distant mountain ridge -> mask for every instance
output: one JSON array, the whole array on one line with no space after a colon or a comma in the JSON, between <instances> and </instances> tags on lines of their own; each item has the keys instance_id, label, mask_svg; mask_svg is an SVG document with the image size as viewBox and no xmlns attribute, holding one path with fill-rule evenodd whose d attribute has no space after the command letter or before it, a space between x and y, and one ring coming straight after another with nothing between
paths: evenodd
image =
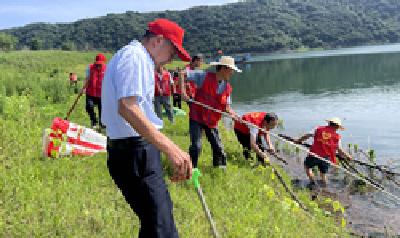
<instances>
[{"instance_id":1,"label":"distant mountain ridge","mask_svg":"<svg viewBox=\"0 0 400 238\"><path fill-rule=\"evenodd\" d=\"M200 52L207 53L221 49L227 53L258 52L269 52L288 49L307 48L331 48L370 44L392 43L400 41L400 1L393 0L248 0L219 6L200 6L181 11L168 11L145 13L140 13L131 11L121 14L109 14L103 17L81 20L66 24L51 24L37 23L2 31L15 36L19 39L18 48L44 49L87 50L95 49L113 51L128 43L133 39L137 39L141 37L148 22L156 18L167 18L177 22L185 29L185 47L192 53Z\"/></svg>"}]
</instances>

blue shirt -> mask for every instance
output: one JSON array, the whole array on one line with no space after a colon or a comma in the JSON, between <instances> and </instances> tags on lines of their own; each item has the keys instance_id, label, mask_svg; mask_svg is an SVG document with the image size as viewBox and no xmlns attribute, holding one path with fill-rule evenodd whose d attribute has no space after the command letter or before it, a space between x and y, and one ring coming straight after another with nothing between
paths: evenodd
<instances>
[{"instance_id":1,"label":"blue shirt","mask_svg":"<svg viewBox=\"0 0 400 238\"><path fill-rule=\"evenodd\" d=\"M101 99L102 105L102 122L106 127L107 136L113 139L123 138L135 136L140 136L118 112L119 99L134 96L141 110L149 121L158 129L162 129L163 123L156 115L153 108L154 88L154 71L155 65L146 48L139 42L135 40L128 45L119 50L112 58L108 64L106 72L102 84L102 95Z\"/></svg>"},{"instance_id":2,"label":"blue shirt","mask_svg":"<svg viewBox=\"0 0 400 238\"><path fill-rule=\"evenodd\" d=\"M197 87L197 88L201 88L205 79L207 72L206 72L202 70L187 70L186 73L188 82L189 81L191 81L195 83ZM227 81L226 80L223 80L219 81L217 89L217 94L222 94L224 90L225 90L227 85ZM228 104L231 104L231 96L228 96L227 101Z\"/></svg>"}]
</instances>

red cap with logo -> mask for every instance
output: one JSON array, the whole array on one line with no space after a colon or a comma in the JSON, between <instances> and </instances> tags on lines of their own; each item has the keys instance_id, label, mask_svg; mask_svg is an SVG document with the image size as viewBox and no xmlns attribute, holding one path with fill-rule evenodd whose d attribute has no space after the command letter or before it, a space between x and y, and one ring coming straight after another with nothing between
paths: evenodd
<instances>
[{"instance_id":1,"label":"red cap with logo","mask_svg":"<svg viewBox=\"0 0 400 238\"><path fill-rule=\"evenodd\" d=\"M189 61L192 59L191 58L187 51L183 48L182 43L183 43L184 31L179 25L174 22L167 19L159 18L148 24L148 31L149 31L157 35L162 35L166 38L171 41L171 42L175 47L177 49L179 58L183 60L184 61Z\"/></svg>"}]
</instances>

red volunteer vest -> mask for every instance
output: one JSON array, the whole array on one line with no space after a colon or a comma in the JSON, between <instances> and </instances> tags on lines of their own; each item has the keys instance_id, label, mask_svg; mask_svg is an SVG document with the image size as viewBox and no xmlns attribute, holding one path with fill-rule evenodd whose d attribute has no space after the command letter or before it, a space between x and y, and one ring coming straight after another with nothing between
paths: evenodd
<instances>
[{"instance_id":1,"label":"red volunteer vest","mask_svg":"<svg viewBox=\"0 0 400 238\"><path fill-rule=\"evenodd\" d=\"M215 73L208 72L205 77L205 79L201 87L197 89L195 99L195 101L205 104L211 107L222 111L226 110L227 103L227 99L232 91L231 85L228 82L225 89L221 94L217 94L218 82ZM221 119L221 114L207 109L194 103L190 107L190 113L189 115L191 119L209 127L210 128L216 128L220 119Z\"/></svg>"},{"instance_id":2,"label":"red volunteer vest","mask_svg":"<svg viewBox=\"0 0 400 238\"><path fill-rule=\"evenodd\" d=\"M242 120L249 122L260 128L261 128L266 114L266 112L252 112L246 114L241 117ZM234 126L234 130L235 129L244 134L248 135L250 134L250 130L248 126L242 123L236 121Z\"/></svg>"},{"instance_id":3,"label":"red volunteer vest","mask_svg":"<svg viewBox=\"0 0 400 238\"><path fill-rule=\"evenodd\" d=\"M97 97L101 97L101 88L102 82L106 68L106 64L101 64L101 68L97 68L95 64L91 64L89 67L90 72L88 84L86 88L86 94L90 96Z\"/></svg>"},{"instance_id":4,"label":"red volunteer vest","mask_svg":"<svg viewBox=\"0 0 400 238\"><path fill-rule=\"evenodd\" d=\"M331 161L332 162L336 164L336 151L338 148L338 144L340 139L340 135L336 133L335 129L331 127L327 126L322 126L317 128L314 137L314 142L310 149L310 151L322 157L329 157Z\"/></svg>"},{"instance_id":5,"label":"red volunteer vest","mask_svg":"<svg viewBox=\"0 0 400 238\"><path fill-rule=\"evenodd\" d=\"M162 72L162 76L161 80L158 73L155 73L155 96L170 96L171 94L171 90L170 75L168 71L164 71ZM157 89L159 88L161 88L162 92L162 95L161 92Z\"/></svg>"},{"instance_id":6,"label":"red volunteer vest","mask_svg":"<svg viewBox=\"0 0 400 238\"><path fill-rule=\"evenodd\" d=\"M183 93L181 91L181 89L179 85L179 77L173 77L174 85L174 90L175 94L179 94Z\"/></svg>"},{"instance_id":7,"label":"red volunteer vest","mask_svg":"<svg viewBox=\"0 0 400 238\"><path fill-rule=\"evenodd\" d=\"M191 81L187 81L185 87L186 85L186 92L187 96L192 97L190 98L195 98L197 87L195 83ZM191 67L189 63L188 65L185 66L185 68L190 70L194 70L195 69Z\"/></svg>"},{"instance_id":8,"label":"red volunteer vest","mask_svg":"<svg viewBox=\"0 0 400 238\"><path fill-rule=\"evenodd\" d=\"M186 92L187 96L189 96L191 98L195 98L196 94L196 92L197 88L195 83L191 81L187 82L186 83Z\"/></svg>"}]
</instances>

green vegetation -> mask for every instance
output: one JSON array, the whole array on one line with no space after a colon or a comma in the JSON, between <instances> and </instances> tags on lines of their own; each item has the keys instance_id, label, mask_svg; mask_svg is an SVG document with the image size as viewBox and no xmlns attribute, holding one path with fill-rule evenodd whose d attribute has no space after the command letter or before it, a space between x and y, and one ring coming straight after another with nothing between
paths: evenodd
<instances>
[{"instance_id":1,"label":"green vegetation","mask_svg":"<svg viewBox=\"0 0 400 238\"><path fill-rule=\"evenodd\" d=\"M18 40L17 39L17 38L11 35L7 34L3 32L0 32L0 50L3 51L9 51L15 48L16 45Z\"/></svg>"},{"instance_id":2,"label":"green vegetation","mask_svg":"<svg viewBox=\"0 0 400 238\"><path fill-rule=\"evenodd\" d=\"M80 81L83 77L86 65L92 61L95 53L57 52L27 52L0 53L0 110L0 237L131 237L138 232L138 220L114 185L106 166L106 154L99 154L92 157L51 159L41 157L41 136L44 128L48 127L55 116L63 117L76 96L68 87L68 72L77 71ZM222 237L348 237L348 231L341 227L346 224L341 215L343 208L338 202L327 199L318 203L308 200L309 194L305 191L299 191L298 195L302 201L311 211L313 219L297 207L274 176L270 168L251 169L251 163L242 159L240 147L232 132L221 130L222 136L228 156L228 169L226 173L212 168L210 156L211 152L208 143L205 144L199 165L203 175L200 179L207 201ZM210 237L210 228L192 184L188 182L174 184L167 181L174 204L174 214L181 237ZM178 117L174 126L166 122L164 132L183 148L189 148L188 117ZM84 110L84 99L81 99L70 120L88 126L89 120ZM331 214L339 214L332 218ZM286 182L290 179L285 175Z\"/></svg>"},{"instance_id":3,"label":"green vegetation","mask_svg":"<svg viewBox=\"0 0 400 238\"><path fill-rule=\"evenodd\" d=\"M202 52L211 57L220 48L226 53L255 52L268 52L280 50L288 50L314 48L333 48L369 44L378 44L399 42L400 36L400 2L395 0L337 0L333 1L319 0L247 0L221 6L203 6L191 8L183 11L168 11L145 13L141 13L129 11L123 14L109 14L103 17L81 20L68 24L48 24L38 23L3 31L19 38L18 48L41 49L87 50L96 49L112 51L117 49L142 35L148 22L161 17L168 18L177 22L186 30L185 37L185 44L191 53Z\"/></svg>"}]
</instances>

